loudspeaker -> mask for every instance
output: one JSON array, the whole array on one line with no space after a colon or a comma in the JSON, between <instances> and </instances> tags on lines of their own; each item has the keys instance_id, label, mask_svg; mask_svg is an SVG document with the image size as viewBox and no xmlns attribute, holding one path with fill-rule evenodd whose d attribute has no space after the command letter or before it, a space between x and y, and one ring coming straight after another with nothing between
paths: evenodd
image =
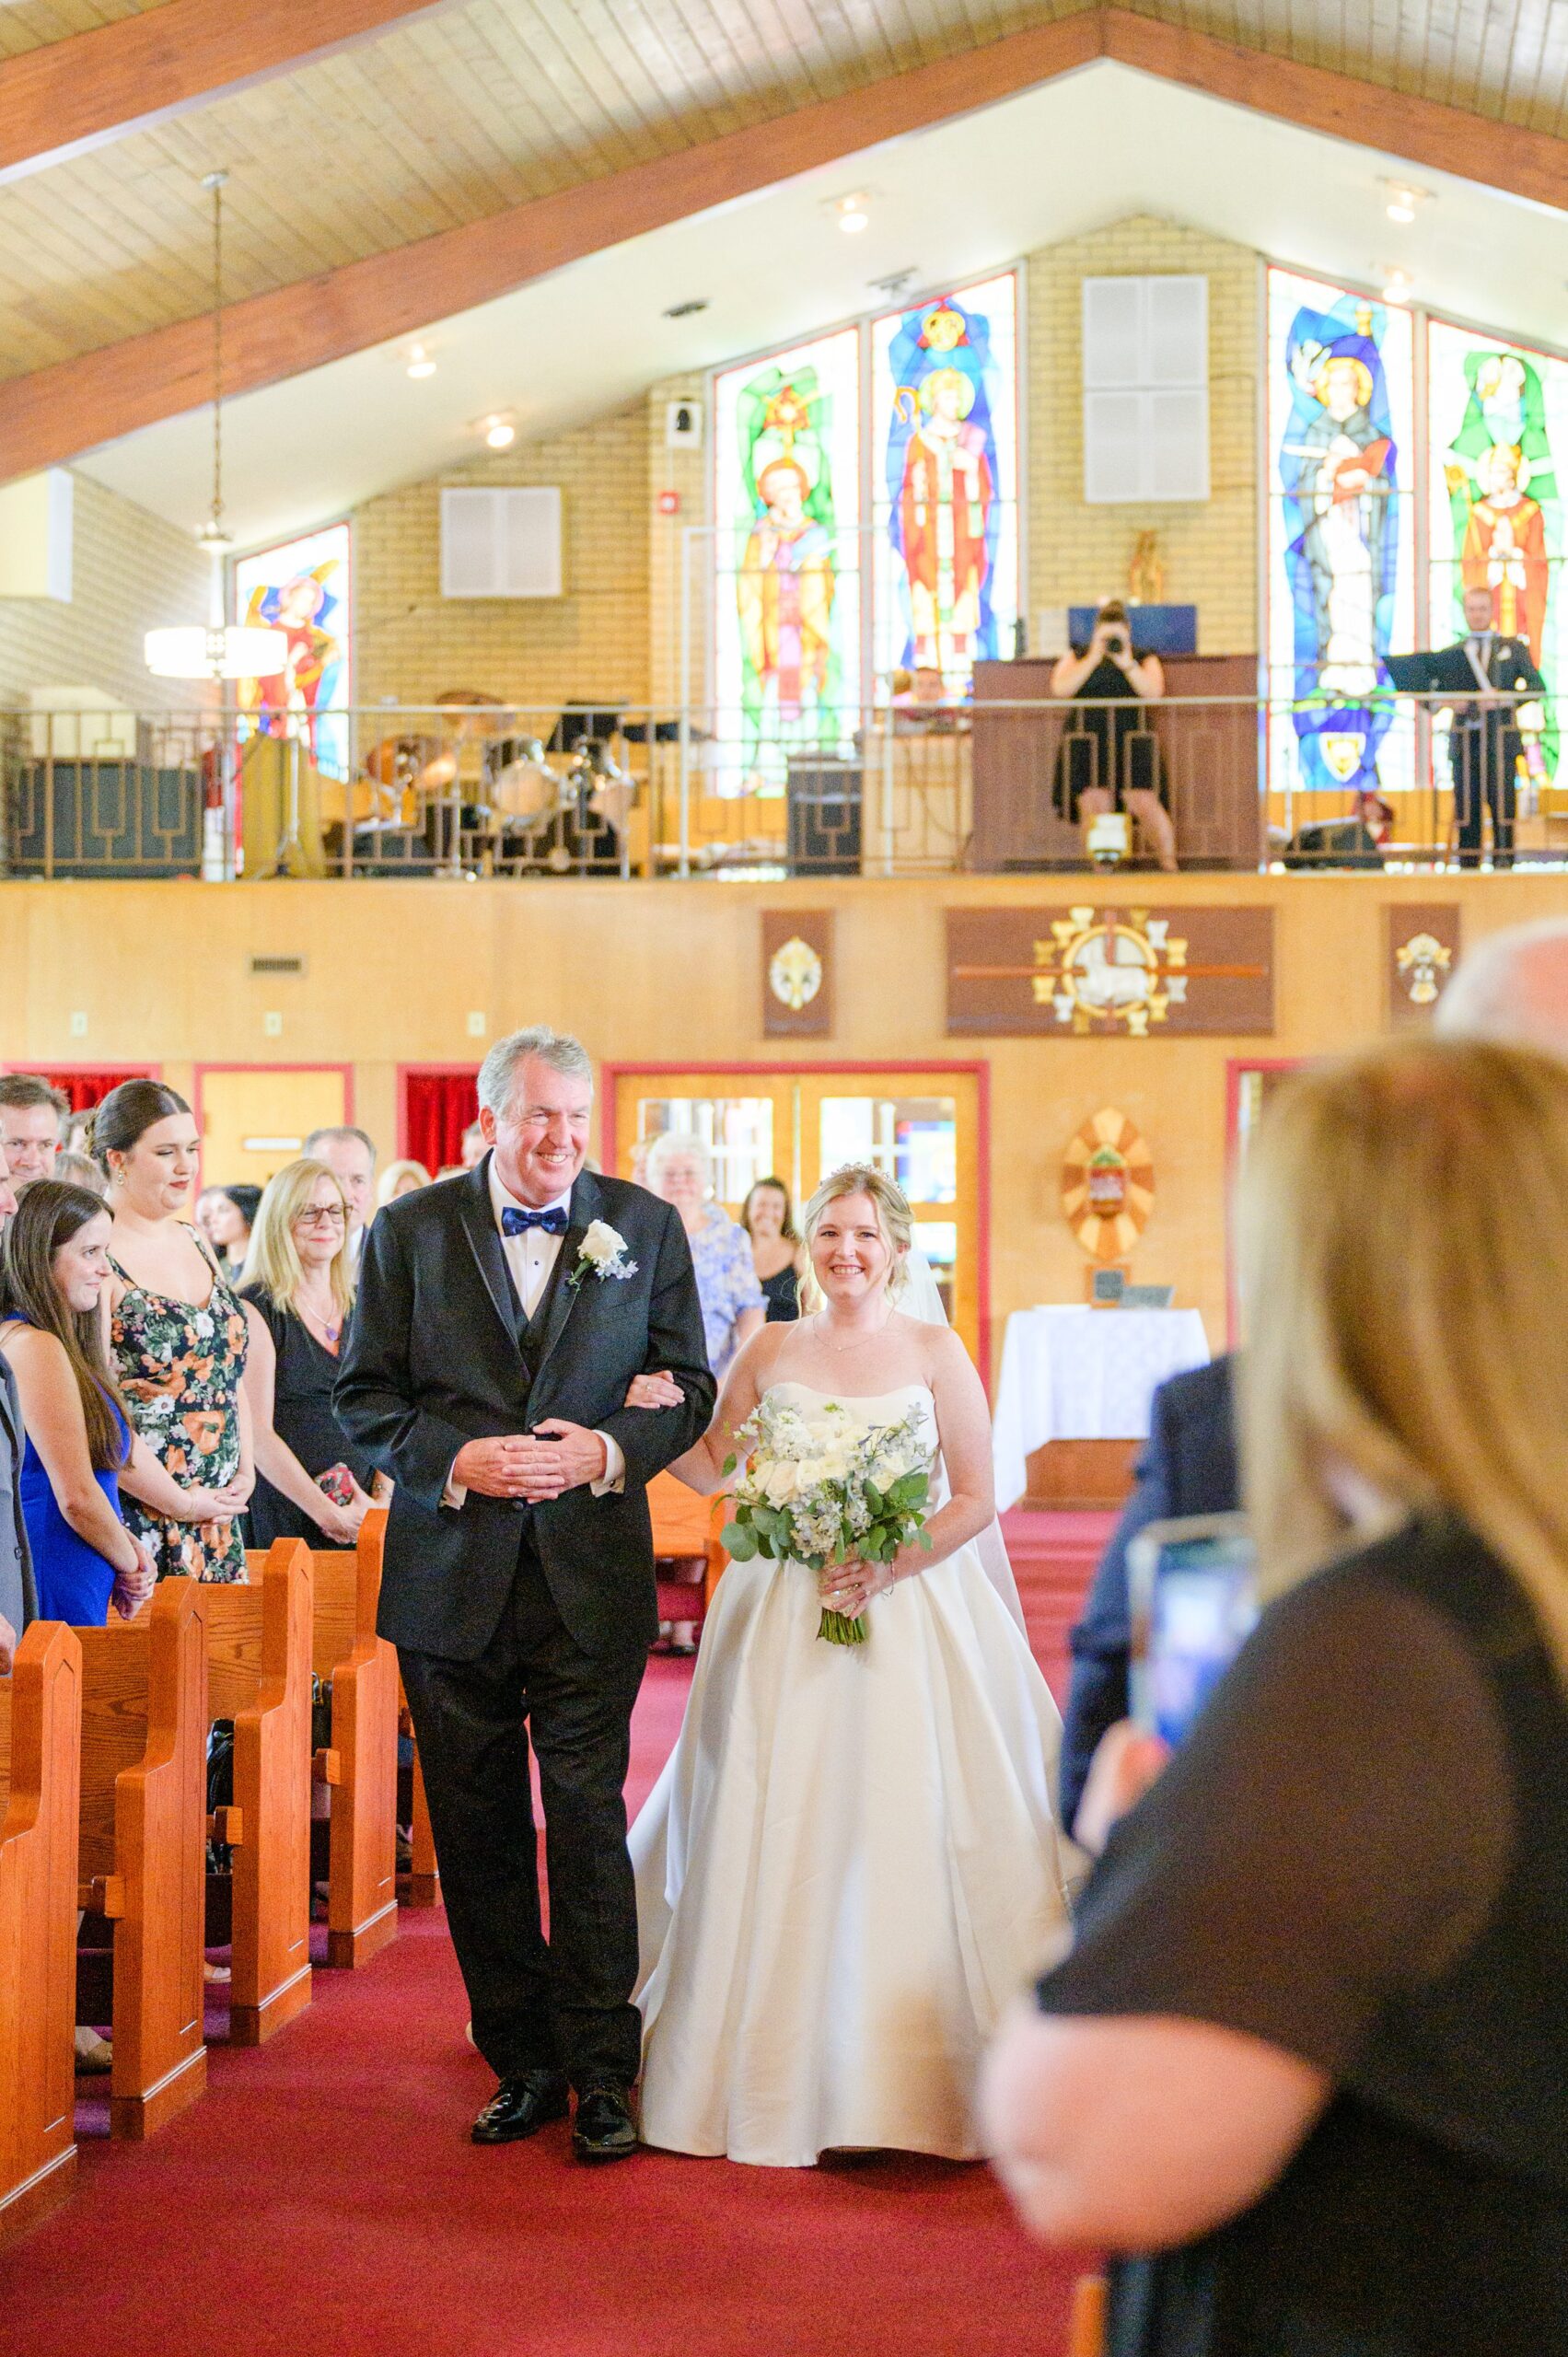
<instances>
[{"instance_id":1,"label":"loudspeaker","mask_svg":"<svg viewBox=\"0 0 1568 2357\"><path fill-rule=\"evenodd\" d=\"M1384 865L1382 851L1359 818L1335 821L1318 822L1299 828L1283 854L1283 865L1292 871L1324 866L1339 869L1381 869Z\"/></svg>"},{"instance_id":2,"label":"loudspeaker","mask_svg":"<svg viewBox=\"0 0 1568 2357\"><path fill-rule=\"evenodd\" d=\"M859 764L826 760L790 761L787 766L787 811L790 869L796 875L856 875L861 870L863 773Z\"/></svg>"}]
</instances>

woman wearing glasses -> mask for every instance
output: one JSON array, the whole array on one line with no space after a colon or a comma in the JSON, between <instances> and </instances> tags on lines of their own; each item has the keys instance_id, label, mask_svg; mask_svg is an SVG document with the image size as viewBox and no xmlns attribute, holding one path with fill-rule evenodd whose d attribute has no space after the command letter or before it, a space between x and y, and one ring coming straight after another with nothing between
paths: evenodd
<instances>
[{"instance_id":1,"label":"woman wearing glasses","mask_svg":"<svg viewBox=\"0 0 1568 2357\"><path fill-rule=\"evenodd\" d=\"M279 1537L301 1537L312 1545L352 1546L372 1497L373 1468L336 1422L331 1398L353 1288L346 1250L346 1202L339 1181L325 1163L308 1157L288 1164L269 1180L257 1213L242 1293L252 1341L245 1377L254 1426L257 1480L250 1515L250 1544L265 1548Z\"/></svg>"}]
</instances>

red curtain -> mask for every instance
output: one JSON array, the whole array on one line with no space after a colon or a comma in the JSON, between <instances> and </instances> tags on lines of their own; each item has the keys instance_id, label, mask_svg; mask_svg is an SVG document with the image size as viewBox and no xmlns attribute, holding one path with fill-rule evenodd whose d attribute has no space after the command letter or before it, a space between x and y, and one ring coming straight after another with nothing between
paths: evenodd
<instances>
[{"instance_id":1,"label":"red curtain","mask_svg":"<svg viewBox=\"0 0 1568 2357\"><path fill-rule=\"evenodd\" d=\"M17 1067L44 1080L65 1095L72 1113L95 1108L111 1089L125 1080L150 1076L150 1066L87 1070L75 1069L53 1071L42 1068Z\"/></svg>"},{"instance_id":2,"label":"red curtain","mask_svg":"<svg viewBox=\"0 0 1568 2357\"><path fill-rule=\"evenodd\" d=\"M404 1155L421 1161L434 1177L442 1167L460 1162L462 1132L477 1119L476 1066L459 1070L407 1073L404 1076Z\"/></svg>"}]
</instances>

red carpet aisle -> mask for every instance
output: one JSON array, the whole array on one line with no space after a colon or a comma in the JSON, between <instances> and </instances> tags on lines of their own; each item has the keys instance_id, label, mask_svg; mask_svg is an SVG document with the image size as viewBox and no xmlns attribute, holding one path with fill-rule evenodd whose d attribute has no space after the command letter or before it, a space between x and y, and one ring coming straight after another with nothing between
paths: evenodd
<instances>
[{"instance_id":1,"label":"red carpet aisle","mask_svg":"<svg viewBox=\"0 0 1568 2357\"><path fill-rule=\"evenodd\" d=\"M208 2098L145 2147L86 2142L75 2202L0 2259L0 2349L40 2357L1051 2357L1063 2347L1070 2270L1041 2259L1016 2233L985 2170L882 2157L803 2172L756 2171L650 2154L598 2175L574 2165L564 2125L515 2149L480 2154L465 2132L491 2082L461 2038L466 2008L440 1914L403 1913L401 1938L362 1975L318 1974L312 2011L260 2052L213 2049ZM654 1663L638 1711L631 1794L640 1799L674 1738L688 1678L683 1664ZM1031 1545L1019 1567L1031 1619L1045 1632L1049 1604L1079 1562L1056 1573L1046 1549Z\"/></svg>"}]
</instances>

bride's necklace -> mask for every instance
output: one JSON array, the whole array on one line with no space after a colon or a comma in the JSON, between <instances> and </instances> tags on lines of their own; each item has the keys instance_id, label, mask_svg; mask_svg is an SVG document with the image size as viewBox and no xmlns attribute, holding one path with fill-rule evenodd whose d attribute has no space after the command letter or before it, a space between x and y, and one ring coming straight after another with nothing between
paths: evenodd
<instances>
[{"instance_id":1,"label":"bride's necklace","mask_svg":"<svg viewBox=\"0 0 1568 2357\"><path fill-rule=\"evenodd\" d=\"M342 1330L342 1320L334 1325L302 1296L296 1295L296 1306L308 1323L323 1340L328 1346L336 1345Z\"/></svg>"},{"instance_id":2,"label":"bride's necklace","mask_svg":"<svg viewBox=\"0 0 1568 2357\"><path fill-rule=\"evenodd\" d=\"M849 1341L836 1343L828 1340L826 1325L819 1329L825 1346L831 1354L842 1354L863 1346L868 1341L878 1339L884 1334L890 1320L890 1311L877 1327L865 1333L854 1335Z\"/></svg>"}]
</instances>

